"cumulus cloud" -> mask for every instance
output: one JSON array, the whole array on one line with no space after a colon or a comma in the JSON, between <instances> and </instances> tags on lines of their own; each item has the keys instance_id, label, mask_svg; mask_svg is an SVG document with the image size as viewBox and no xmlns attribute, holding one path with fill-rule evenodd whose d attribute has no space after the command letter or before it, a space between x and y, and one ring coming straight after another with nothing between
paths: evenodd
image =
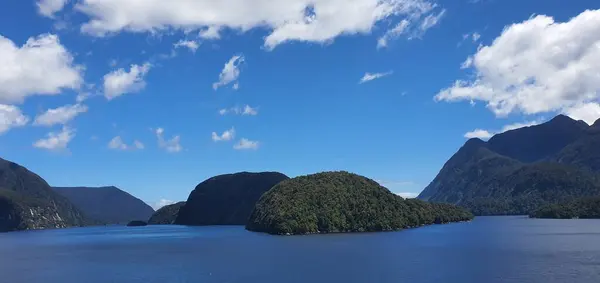
<instances>
[{"instance_id":1,"label":"cumulus cloud","mask_svg":"<svg viewBox=\"0 0 600 283\"><path fill-rule=\"evenodd\" d=\"M600 119L600 104L593 102L588 103L582 103L574 106L565 110L565 114L573 119L578 120L582 120L591 126L596 120Z\"/></svg>"},{"instance_id":2,"label":"cumulus cloud","mask_svg":"<svg viewBox=\"0 0 600 283\"><path fill-rule=\"evenodd\" d=\"M228 108L222 109L221 109L217 112L221 115L224 115L231 114L247 116L254 116L258 115L258 108L254 107L251 107L250 105L246 105L242 107L234 107L227 109Z\"/></svg>"},{"instance_id":3,"label":"cumulus cloud","mask_svg":"<svg viewBox=\"0 0 600 283\"><path fill-rule=\"evenodd\" d=\"M34 125L41 126L51 126L59 124L66 124L72 120L80 114L88 111L88 107L84 105L78 104L73 105L67 105L53 109L50 109L43 113L37 116L34 121Z\"/></svg>"},{"instance_id":4,"label":"cumulus cloud","mask_svg":"<svg viewBox=\"0 0 600 283\"><path fill-rule=\"evenodd\" d=\"M52 132L48 133L46 138L37 141L32 145L37 148L42 149L53 151L65 150L70 142L75 136L75 130L68 127L64 126L60 132Z\"/></svg>"},{"instance_id":5,"label":"cumulus cloud","mask_svg":"<svg viewBox=\"0 0 600 283\"><path fill-rule=\"evenodd\" d=\"M82 84L83 80L81 72L82 68L74 64L72 55L60 42L58 36L49 34L45 34L35 37L29 38L23 46L17 46L9 39L0 35L0 103L22 103L26 97L34 95L56 95L67 89L77 89Z\"/></svg>"},{"instance_id":6,"label":"cumulus cloud","mask_svg":"<svg viewBox=\"0 0 600 283\"><path fill-rule=\"evenodd\" d=\"M224 0L220 1L202 0L193 1L185 0L148 0L144 1L132 0L82 0L75 8L90 18L82 27L83 32L99 36L124 30L134 32L153 32L175 28L187 30L203 28L209 34L210 29L227 28L244 32L258 27L267 29L269 33L265 38L264 47L271 49L285 42L292 41L315 42L328 42L341 35L360 34L369 34L378 23L385 20L398 22L405 18L419 18L424 10L429 10L436 5L426 0L292 0L282 1L260 0ZM430 26L434 19L430 19L422 27Z\"/></svg>"},{"instance_id":7,"label":"cumulus cloud","mask_svg":"<svg viewBox=\"0 0 600 283\"><path fill-rule=\"evenodd\" d=\"M6 105L0 104L0 135L6 132L12 128L25 126L29 122L29 118L27 116L23 115L21 111L18 107L10 105Z\"/></svg>"},{"instance_id":8,"label":"cumulus cloud","mask_svg":"<svg viewBox=\"0 0 600 283\"><path fill-rule=\"evenodd\" d=\"M239 142L234 145L233 148L236 150L257 150L259 147L259 142L246 139L247 138L242 138Z\"/></svg>"},{"instance_id":9,"label":"cumulus cloud","mask_svg":"<svg viewBox=\"0 0 600 283\"><path fill-rule=\"evenodd\" d=\"M243 55L234 55L225 65L219 76L219 80L213 84L213 89L218 89L218 88L229 84L237 80L240 74L240 70L239 66L245 61ZM234 85L234 89L238 89L239 86L237 82Z\"/></svg>"},{"instance_id":10,"label":"cumulus cloud","mask_svg":"<svg viewBox=\"0 0 600 283\"><path fill-rule=\"evenodd\" d=\"M175 49L176 48L180 48L183 47L188 48L191 52L195 53L199 47L200 45L197 41L189 40L181 40L174 44Z\"/></svg>"},{"instance_id":11,"label":"cumulus cloud","mask_svg":"<svg viewBox=\"0 0 600 283\"><path fill-rule=\"evenodd\" d=\"M148 63L141 65L132 64L129 71L122 68L105 75L104 78L104 94L107 99L110 100L125 94L138 92L145 88L146 84L144 80L145 75L146 75L152 66Z\"/></svg>"},{"instance_id":12,"label":"cumulus cloud","mask_svg":"<svg viewBox=\"0 0 600 283\"><path fill-rule=\"evenodd\" d=\"M235 136L235 129L233 128L230 129L225 131L220 135L218 133L214 132L212 132L212 140L215 142L224 141L228 141L232 140Z\"/></svg>"},{"instance_id":13,"label":"cumulus cloud","mask_svg":"<svg viewBox=\"0 0 600 283\"><path fill-rule=\"evenodd\" d=\"M158 143L159 147L170 153L177 153L182 151L183 149L180 143L180 137L181 136L177 135L170 139L165 139L164 136L164 130L163 128L159 128L155 130L155 131L158 141Z\"/></svg>"},{"instance_id":14,"label":"cumulus cloud","mask_svg":"<svg viewBox=\"0 0 600 283\"><path fill-rule=\"evenodd\" d=\"M516 112L532 114L567 110L583 103L596 102L600 94L600 36L600 10L588 10L565 22L555 22L553 18L541 15L533 17L526 21L506 27L500 36L495 39L491 45L482 47L462 66L472 69L476 75L473 80L458 80L451 86L440 91L434 98L439 101L463 101L478 100L487 103L487 107L500 117Z\"/></svg>"},{"instance_id":15,"label":"cumulus cloud","mask_svg":"<svg viewBox=\"0 0 600 283\"><path fill-rule=\"evenodd\" d=\"M360 79L359 84L361 84L372 81L373 80L385 77L390 75L393 74L393 71L387 71L389 72L377 73L368 73L368 72Z\"/></svg>"},{"instance_id":16,"label":"cumulus cloud","mask_svg":"<svg viewBox=\"0 0 600 283\"><path fill-rule=\"evenodd\" d=\"M37 3L38 8L38 12L42 15L48 17L53 18L55 13L61 11L64 7L67 4L68 0L38 0Z\"/></svg>"},{"instance_id":17,"label":"cumulus cloud","mask_svg":"<svg viewBox=\"0 0 600 283\"><path fill-rule=\"evenodd\" d=\"M529 122L515 123L506 125L500 130L492 131L494 130L487 130L477 129L473 131L465 133L464 138L478 138L483 140L487 140L496 134L502 133L513 130L526 127L533 126L537 125L541 123L540 121L527 121Z\"/></svg>"}]
</instances>

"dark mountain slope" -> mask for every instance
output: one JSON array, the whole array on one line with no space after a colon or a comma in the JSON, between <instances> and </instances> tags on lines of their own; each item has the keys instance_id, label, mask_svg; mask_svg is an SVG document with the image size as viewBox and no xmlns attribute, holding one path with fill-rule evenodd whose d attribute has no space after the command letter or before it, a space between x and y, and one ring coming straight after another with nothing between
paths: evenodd
<instances>
[{"instance_id":1,"label":"dark mountain slope","mask_svg":"<svg viewBox=\"0 0 600 283\"><path fill-rule=\"evenodd\" d=\"M487 143L489 149L499 154L524 162L532 162L541 160L557 153L569 144L581 137L586 132L588 125L581 121L576 121L564 115L560 115L545 123L539 125L522 128L495 135Z\"/></svg>"},{"instance_id":2,"label":"dark mountain slope","mask_svg":"<svg viewBox=\"0 0 600 283\"><path fill-rule=\"evenodd\" d=\"M585 168L600 168L595 154L597 130L584 124L561 115L544 124L515 130L495 136L487 143L477 139L469 140L445 165L428 187L419 195L419 199L457 204L467 207L477 215L516 214L526 214L545 204L586 196L600 195L600 183L596 174L590 172Z\"/></svg>"},{"instance_id":3,"label":"dark mountain slope","mask_svg":"<svg viewBox=\"0 0 600 283\"><path fill-rule=\"evenodd\" d=\"M252 173L246 172L241 173L230 174L213 177L199 184L191 193L186 203L180 210L175 223L182 225L245 225L250 214L259 198L267 191L280 182L289 178L283 174L275 172Z\"/></svg>"},{"instance_id":4,"label":"dark mountain slope","mask_svg":"<svg viewBox=\"0 0 600 283\"><path fill-rule=\"evenodd\" d=\"M148 225L161 225L174 224L177 217L180 209L187 203L182 201L177 203L165 206L159 209L152 215L148 221Z\"/></svg>"},{"instance_id":5,"label":"dark mountain slope","mask_svg":"<svg viewBox=\"0 0 600 283\"><path fill-rule=\"evenodd\" d=\"M246 227L248 230L278 234L297 234L388 231L430 224L470 220L472 215L464 210L451 205L433 204L418 200L406 200L394 194L374 181L364 177L346 172L327 172L299 177L281 182L262 196L253 211Z\"/></svg>"},{"instance_id":6,"label":"dark mountain slope","mask_svg":"<svg viewBox=\"0 0 600 283\"><path fill-rule=\"evenodd\" d=\"M0 158L0 232L33 229L60 228L75 226L82 226L91 224L92 222L84 216L82 212L73 205L69 200L52 190L45 180L23 167L15 163Z\"/></svg>"},{"instance_id":7,"label":"dark mountain slope","mask_svg":"<svg viewBox=\"0 0 600 283\"><path fill-rule=\"evenodd\" d=\"M569 164L581 168L585 168L596 172L600 172L600 120L598 120L578 139L564 148L558 153L550 158L548 160L565 164Z\"/></svg>"},{"instance_id":8,"label":"dark mountain slope","mask_svg":"<svg viewBox=\"0 0 600 283\"><path fill-rule=\"evenodd\" d=\"M91 218L107 224L126 224L131 221L136 220L142 220L146 221L155 212L151 207L139 199L113 186L107 187L53 187L54 190L67 198L77 207L84 212L87 216Z\"/></svg>"}]
</instances>

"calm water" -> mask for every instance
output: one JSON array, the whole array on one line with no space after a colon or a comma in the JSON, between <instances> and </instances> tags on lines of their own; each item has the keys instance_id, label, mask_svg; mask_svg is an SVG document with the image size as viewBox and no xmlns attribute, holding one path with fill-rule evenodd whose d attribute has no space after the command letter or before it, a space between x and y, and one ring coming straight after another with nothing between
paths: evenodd
<instances>
[{"instance_id":1,"label":"calm water","mask_svg":"<svg viewBox=\"0 0 600 283\"><path fill-rule=\"evenodd\" d=\"M531 282L538 283L565 282L600 283L600 220L533 220L522 217L481 217L472 222L433 226L391 233L382 233L280 237L248 232L238 226L216 227L182 227L176 226L87 228L9 233L0 235L0 282L14 283L23 282L65 283L96 282L267 282L413 282L417 283L442 282L456 283Z\"/></svg>"}]
</instances>

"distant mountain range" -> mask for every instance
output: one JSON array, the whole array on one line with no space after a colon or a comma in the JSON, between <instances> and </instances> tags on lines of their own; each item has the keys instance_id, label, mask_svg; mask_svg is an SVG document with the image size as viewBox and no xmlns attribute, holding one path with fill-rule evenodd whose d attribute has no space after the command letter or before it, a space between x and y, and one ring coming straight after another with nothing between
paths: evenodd
<instances>
[{"instance_id":1,"label":"distant mountain range","mask_svg":"<svg viewBox=\"0 0 600 283\"><path fill-rule=\"evenodd\" d=\"M154 214L154 209L141 200L118 188L113 186L106 187L54 187L53 189L68 199L89 217L100 222L108 224L126 224L131 221L138 220L147 221Z\"/></svg>"},{"instance_id":2,"label":"distant mountain range","mask_svg":"<svg viewBox=\"0 0 600 283\"><path fill-rule=\"evenodd\" d=\"M487 142L477 139L470 139L449 159L435 178L417 198L434 202L444 202L465 206L478 215L528 214L542 205L565 201L582 197L600 195L600 179L597 173L600 169L600 121L591 126L581 121L576 121L564 115L560 115L545 123L510 131L494 136Z\"/></svg>"}]
</instances>

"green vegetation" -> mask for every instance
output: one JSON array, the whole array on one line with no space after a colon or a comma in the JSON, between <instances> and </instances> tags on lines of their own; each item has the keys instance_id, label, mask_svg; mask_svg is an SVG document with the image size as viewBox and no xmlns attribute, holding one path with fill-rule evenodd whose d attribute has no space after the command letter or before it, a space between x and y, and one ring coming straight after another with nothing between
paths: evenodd
<instances>
[{"instance_id":1,"label":"green vegetation","mask_svg":"<svg viewBox=\"0 0 600 283\"><path fill-rule=\"evenodd\" d=\"M177 217L181 208L185 205L186 202L180 202L165 206L159 209L152 215L148 221L148 225L163 225L174 224Z\"/></svg>"},{"instance_id":2,"label":"green vegetation","mask_svg":"<svg viewBox=\"0 0 600 283\"><path fill-rule=\"evenodd\" d=\"M600 197L591 197L587 198L583 198L556 204L546 205L541 207L530 214L530 217L535 218L569 219L576 218L600 218Z\"/></svg>"},{"instance_id":3,"label":"green vegetation","mask_svg":"<svg viewBox=\"0 0 600 283\"><path fill-rule=\"evenodd\" d=\"M283 180L289 179L286 175L275 172L267 172L257 173L241 172L241 173L222 175L213 177L199 184L191 193L186 203L180 210L175 222L175 224L182 225L245 225L256 203L262 195L264 193Z\"/></svg>"},{"instance_id":4,"label":"green vegetation","mask_svg":"<svg viewBox=\"0 0 600 283\"><path fill-rule=\"evenodd\" d=\"M327 172L311 175L298 177L281 182L262 196L256 205L246 226L247 230L279 234L299 234L322 233L388 231L431 224L470 220L474 216L465 210L449 204L433 204L418 200L406 200L394 194L374 181L361 176L345 172Z\"/></svg>"}]
</instances>

